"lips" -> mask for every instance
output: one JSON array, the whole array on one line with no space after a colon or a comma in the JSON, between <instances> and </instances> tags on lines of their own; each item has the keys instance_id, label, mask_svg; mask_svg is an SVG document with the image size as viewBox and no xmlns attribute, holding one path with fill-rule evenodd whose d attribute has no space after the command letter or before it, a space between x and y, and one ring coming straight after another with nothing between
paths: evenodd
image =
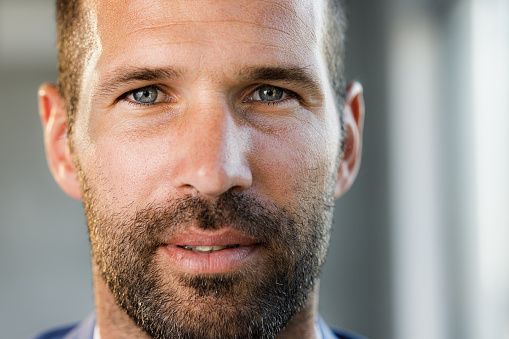
<instances>
[{"instance_id":1,"label":"lips","mask_svg":"<svg viewBox=\"0 0 509 339\"><path fill-rule=\"evenodd\" d=\"M254 260L258 257L260 244L254 239L236 230L229 228L221 228L223 229L212 231L205 231L197 229L193 229L178 235L167 241L162 247L164 251L167 262L172 268L188 273L199 274L224 273L239 269L248 263Z\"/></svg>"},{"instance_id":2,"label":"lips","mask_svg":"<svg viewBox=\"0 0 509 339\"><path fill-rule=\"evenodd\" d=\"M187 250L190 250L197 253L211 253L226 249L239 247L239 245L219 246L190 246L186 245L184 246L178 246Z\"/></svg>"}]
</instances>

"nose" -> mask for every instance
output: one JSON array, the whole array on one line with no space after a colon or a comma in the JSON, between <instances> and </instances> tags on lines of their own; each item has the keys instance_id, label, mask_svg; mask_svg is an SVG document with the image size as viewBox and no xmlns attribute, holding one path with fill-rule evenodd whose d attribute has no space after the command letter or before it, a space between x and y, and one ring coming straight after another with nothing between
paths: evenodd
<instances>
[{"instance_id":1,"label":"nose","mask_svg":"<svg viewBox=\"0 0 509 339\"><path fill-rule=\"evenodd\" d=\"M203 105L192 108L186 115L183 125L184 134L182 136L180 158L177 165L176 182L176 188L186 194L194 194L198 193L203 196L216 197L230 190L240 192L250 187L252 183L252 175L246 155L249 147L249 133L232 111L227 103L217 103L213 105Z\"/></svg>"}]
</instances>

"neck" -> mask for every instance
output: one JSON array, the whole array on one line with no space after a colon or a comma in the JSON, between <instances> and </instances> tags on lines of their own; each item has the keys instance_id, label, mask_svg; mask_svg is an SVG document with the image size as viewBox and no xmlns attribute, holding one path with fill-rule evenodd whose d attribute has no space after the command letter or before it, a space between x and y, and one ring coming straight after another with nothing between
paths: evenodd
<instances>
[{"instance_id":1,"label":"neck","mask_svg":"<svg viewBox=\"0 0 509 339\"><path fill-rule=\"evenodd\" d=\"M101 276L95 263L92 262L97 325L99 327L101 339L113 339L117 338L134 339L149 339L150 337L141 329L134 322L116 303L112 294ZM283 339L296 338L311 339L315 338L314 328L316 319L318 312L318 282L316 287L310 294L303 309L293 317L282 332L277 337L277 339Z\"/></svg>"},{"instance_id":2,"label":"neck","mask_svg":"<svg viewBox=\"0 0 509 339\"><path fill-rule=\"evenodd\" d=\"M103 279L95 262L92 263L93 278L97 325L100 332L101 339L123 338L128 339L149 339L150 337L141 329L134 322L116 303L112 294Z\"/></svg>"},{"instance_id":3,"label":"neck","mask_svg":"<svg viewBox=\"0 0 509 339\"><path fill-rule=\"evenodd\" d=\"M319 282L317 282L314 289L310 294L303 309L295 315L282 332L277 337L277 339L285 339L296 338L311 339L315 338L315 325L318 312L318 308Z\"/></svg>"}]
</instances>

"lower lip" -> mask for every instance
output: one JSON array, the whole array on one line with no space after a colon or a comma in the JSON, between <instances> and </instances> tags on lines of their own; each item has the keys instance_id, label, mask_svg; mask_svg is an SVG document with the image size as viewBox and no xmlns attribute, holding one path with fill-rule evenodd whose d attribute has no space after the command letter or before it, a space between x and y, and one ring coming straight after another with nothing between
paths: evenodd
<instances>
[{"instance_id":1,"label":"lower lip","mask_svg":"<svg viewBox=\"0 0 509 339\"><path fill-rule=\"evenodd\" d=\"M210 253L199 253L176 246L172 245L167 245L163 246L164 252L174 268L188 273L201 274L224 273L240 268L256 258L259 246L255 244L256 245L240 246Z\"/></svg>"}]
</instances>

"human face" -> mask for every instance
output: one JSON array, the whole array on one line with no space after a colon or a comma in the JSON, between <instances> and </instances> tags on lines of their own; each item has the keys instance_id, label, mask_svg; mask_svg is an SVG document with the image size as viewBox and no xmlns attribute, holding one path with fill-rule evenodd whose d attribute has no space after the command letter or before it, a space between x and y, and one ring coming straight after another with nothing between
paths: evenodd
<instances>
[{"instance_id":1,"label":"human face","mask_svg":"<svg viewBox=\"0 0 509 339\"><path fill-rule=\"evenodd\" d=\"M314 1L157 1L147 2L100 1L87 3L95 47L87 57L73 136L73 154L78 169L89 226L93 256L101 274L118 304L153 337L220 337L267 338L275 336L303 306L317 279L328 244L334 184L337 175L340 133L339 124L320 46L322 9Z\"/></svg>"}]
</instances>

